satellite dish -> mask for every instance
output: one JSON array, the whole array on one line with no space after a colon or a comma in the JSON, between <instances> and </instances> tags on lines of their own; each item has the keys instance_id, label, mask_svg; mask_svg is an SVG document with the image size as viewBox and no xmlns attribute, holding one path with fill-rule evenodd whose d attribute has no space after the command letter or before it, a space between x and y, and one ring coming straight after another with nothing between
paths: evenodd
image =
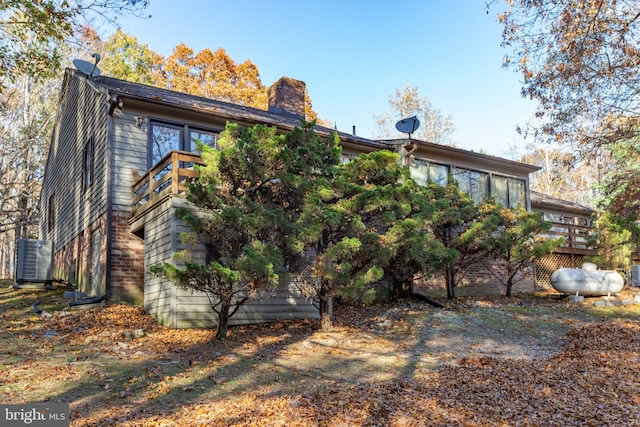
<instances>
[{"instance_id":1,"label":"satellite dish","mask_svg":"<svg viewBox=\"0 0 640 427\"><path fill-rule=\"evenodd\" d=\"M395 126L397 130L403 133L408 133L410 137L410 135L418 129L420 122L415 115L408 118L403 119L397 122Z\"/></svg>"},{"instance_id":2,"label":"satellite dish","mask_svg":"<svg viewBox=\"0 0 640 427\"><path fill-rule=\"evenodd\" d=\"M86 75L90 78L94 76L100 76L100 70L97 65L101 58L100 54L95 53L91 56L95 58L95 64L81 59L74 59L73 62L74 66L82 73Z\"/></svg>"}]
</instances>

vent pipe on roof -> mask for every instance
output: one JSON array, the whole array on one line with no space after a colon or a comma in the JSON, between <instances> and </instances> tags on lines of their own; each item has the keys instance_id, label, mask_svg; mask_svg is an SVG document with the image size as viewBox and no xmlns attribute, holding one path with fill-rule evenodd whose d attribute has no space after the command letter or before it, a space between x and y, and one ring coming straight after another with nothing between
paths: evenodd
<instances>
[{"instance_id":1,"label":"vent pipe on roof","mask_svg":"<svg viewBox=\"0 0 640 427\"><path fill-rule=\"evenodd\" d=\"M352 127L352 133L355 137L356 133L356 127L354 124Z\"/></svg>"}]
</instances>

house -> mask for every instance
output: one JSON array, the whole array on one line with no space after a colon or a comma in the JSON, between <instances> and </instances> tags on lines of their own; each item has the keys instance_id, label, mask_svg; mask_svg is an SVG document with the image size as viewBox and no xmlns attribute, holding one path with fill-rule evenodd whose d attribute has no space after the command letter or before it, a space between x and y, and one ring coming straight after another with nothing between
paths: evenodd
<instances>
[{"instance_id":1,"label":"house","mask_svg":"<svg viewBox=\"0 0 640 427\"><path fill-rule=\"evenodd\" d=\"M167 280L150 275L148 266L159 262L172 261L174 253L184 248L179 236L186 229L174 215L175 208L188 205L184 197L184 182L196 173L189 165L199 162L199 157L191 151L195 139L214 145L227 120L247 126L264 124L277 127L283 133L294 129L304 117L304 82L284 77L269 88L269 110L265 111L124 81L104 76L88 76L76 70L65 72L40 201L40 238L54 241L54 279L78 285L79 289L97 297L108 295L109 301L143 304L146 310L163 324L175 327L212 325L213 317L206 297L178 288ZM419 181L434 180L439 182L451 172L475 199L490 194L507 205L520 204L531 207L528 176L537 167L455 148L413 140L376 141L344 133L338 133L345 157L382 149L396 149L411 166L414 177ZM317 310L293 288L281 290L279 295L247 305L231 320L236 323L253 323L268 320L317 316ZM318 126L315 131L328 136L333 130Z\"/></svg>"}]
</instances>

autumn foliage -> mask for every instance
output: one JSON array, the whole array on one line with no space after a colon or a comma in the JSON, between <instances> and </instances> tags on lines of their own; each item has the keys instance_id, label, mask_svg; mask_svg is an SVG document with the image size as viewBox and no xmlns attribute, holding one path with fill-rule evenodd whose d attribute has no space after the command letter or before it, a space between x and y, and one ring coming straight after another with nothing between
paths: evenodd
<instances>
[{"instance_id":1,"label":"autumn foliage","mask_svg":"<svg viewBox=\"0 0 640 427\"><path fill-rule=\"evenodd\" d=\"M562 142L576 142L587 150L611 143L637 138L640 127L640 99L638 95L640 70L640 18L636 0L583 0L567 2L518 0L510 1L508 11L498 17L504 25L503 44L510 50L504 61L519 70L524 78L523 94L540 102L538 115L543 118L543 130L555 140Z\"/></svg>"},{"instance_id":2,"label":"autumn foliage","mask_svg":"<svg viewBox=\"0 0 640 427\"><path fill-rule=\"evenodd\" d=\"M634 306L594 311L588 303L572 305L551 296L518 296L514 299L460 299L443 311L419 304L380 305L372 307L341 307L333 334L317 333L317 321L293 321L232 328L227 341L211 344L212 331L192 329L178 330L160 326L140 308L115 305L80 311L62 311L59 297L3 289L0 295L0 336L4 344L0 354L0 399L4 402L50 401L71 403L71 426L186 426L190 425L275 426L420 426L435 425L468 426L589 426L627 426L640 424L640 351L640 328ZM45 316L29 315L29 304L41 297Z\"/></svg>"}]
</instances>

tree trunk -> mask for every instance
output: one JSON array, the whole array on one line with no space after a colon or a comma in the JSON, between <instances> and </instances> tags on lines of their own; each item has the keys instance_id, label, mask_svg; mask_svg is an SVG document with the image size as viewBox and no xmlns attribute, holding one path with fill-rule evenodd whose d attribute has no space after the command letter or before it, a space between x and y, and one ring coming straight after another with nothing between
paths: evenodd
<instances>
[{"instance_id":1,"label":"tree trunk","mask_svg":"<svg viewBox=\"0 0 640 427\"><path fill-rule=\"evenodd\" d=\"M330 309L331 287L329 282L323 280L321 284L320 288L318 292L319 304L319 311L321 323L321 330L325 332L331 330L332 326L332 322L330 314Z\"/></svg>"},{"instance_id":2,"label":"tree trunk","mask_svg":"<svg viewBox=\"0 0 640 427\"><path fill-rule=\"evenodd\" d=\"M510 297L512 294L513 281L513 277L514 276L510 275L506 283L506 288L505 295L506 297Z\"/></svg>"},{"instance_id":3,"label":"tree trunk","mask_svg":"<svg viewBox=\"0 0 640 427\"><path fill-rule=\"evenodd\" d=\"M446 269L445 275L446 279L446 283L447 297L449 299L451 299L455 298L455 273L450 269Z\"/></svg>"},{"instance_id":4,"label":"tree trunk","mask_svg":"<svg viewBox=\"0 0 640 427\"><path fill-rule=\"evenodd\" d=\"M216 331L215 340L223 340L226 338L228 327L230 304L223 304L218 313L218 321Z\"/></svg>"},{"instance_id":5,"label":"tree trunk","mask_svg":"<svg viewBox=\"0 0 640 427\"><path fill-rule=\"evenodd\" d=\"M510 263L507 267L507 276L506 287L505 296L509 298L512 294L512 286L513 288L515 274L516 274L510 266Z\"/></svg>"}]
</instances>

